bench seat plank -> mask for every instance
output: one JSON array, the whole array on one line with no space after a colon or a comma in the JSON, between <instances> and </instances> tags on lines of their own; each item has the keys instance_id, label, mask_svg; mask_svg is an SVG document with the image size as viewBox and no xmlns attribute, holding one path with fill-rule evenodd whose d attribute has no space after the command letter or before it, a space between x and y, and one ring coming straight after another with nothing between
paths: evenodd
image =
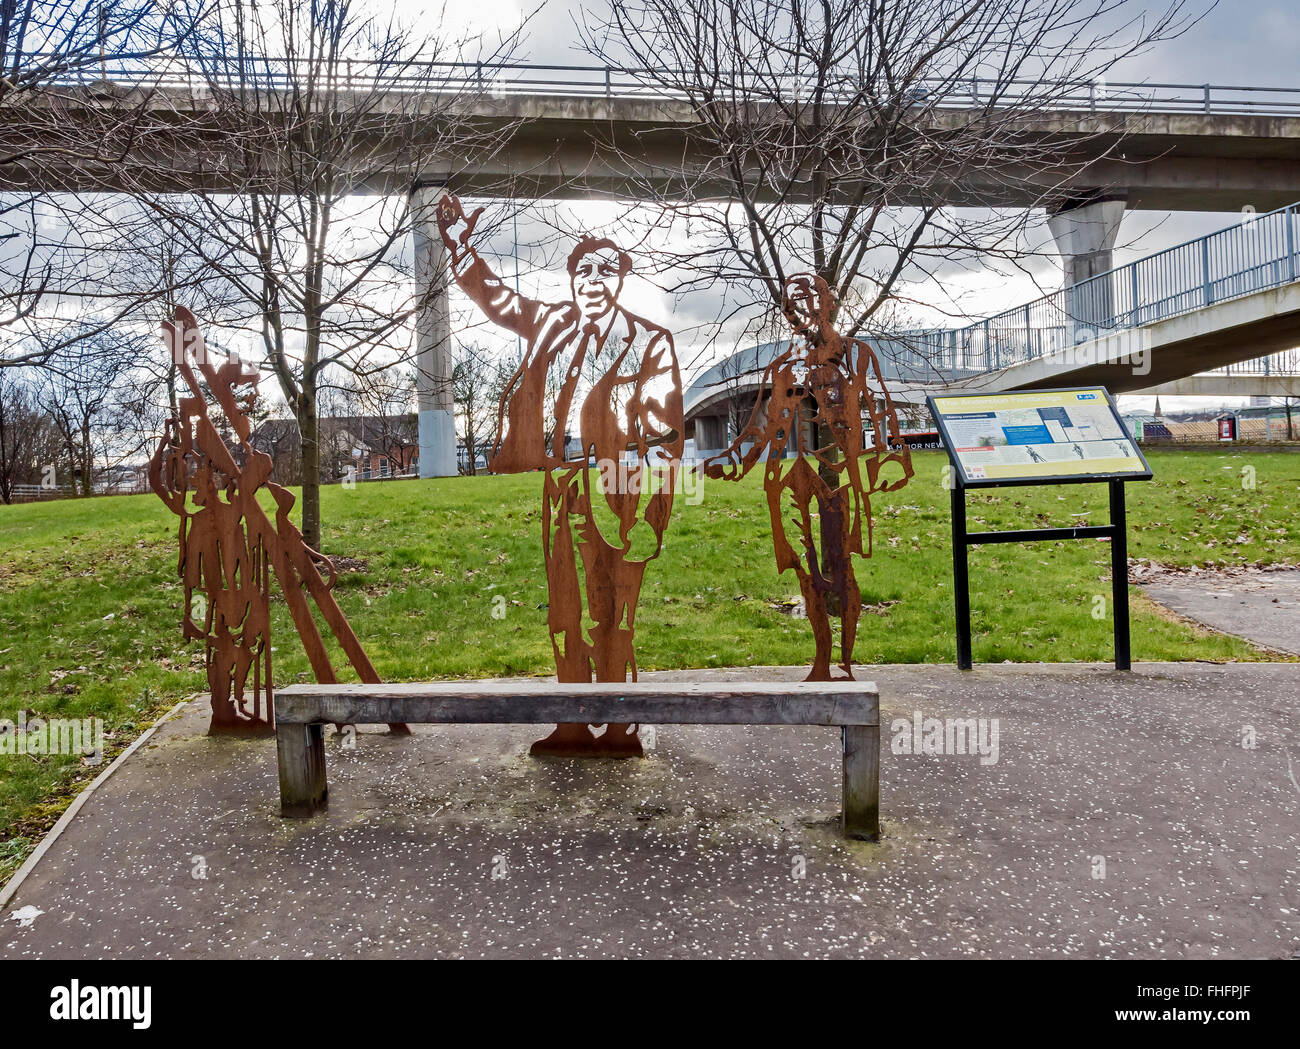
<instances>
[{"instance_id":1,"label":"bench seat plank","mask_svg":"<svg viewBox=\"0 0 1300 1049\"><path fill-rule=\"evenodd\" d=\"M448 682L392 684L292 685L275 692L276 723L332 722L341 724L428 723L505 723L524 724L633 722L651 724L717 724L862 726L879 724L878 695L872 682L840 682L682 683L669 686L653 682L573 684L539 682Z\"/></svg>"}]
</instances>

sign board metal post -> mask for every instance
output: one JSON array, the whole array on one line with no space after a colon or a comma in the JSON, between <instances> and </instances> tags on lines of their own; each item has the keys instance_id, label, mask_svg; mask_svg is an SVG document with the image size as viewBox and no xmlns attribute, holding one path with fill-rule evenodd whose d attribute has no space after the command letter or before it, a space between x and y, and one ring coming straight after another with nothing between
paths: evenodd
<instances>
[{"instance_id":1,"label":"sign board metal post","mask_svg":"<svg viewBox=\"0 0 1300 1049\"><path fill-rule=\"evenodd\" d=\"M1111 526L1112 530L1111 540L1112 608L1116 670L1131 670L1129 619L1128 566L1124 480L1110 480L1109 485Z\"/></svg>"},{"instance_id":2,"label":"sign board metal post","mask_svg":"<svg viewBox=\"0 0 1300 1049\"><path fill-rule=\"evenodd\" d=\"M954 590L954 601L956 617L957 664L960 670L972 670L972 652L970 616L965 487L959 481L953 484L951 493L952 511L952 535Z\"/></svg>"},{"instance_id":3,"label":"sign board metal post","mask_svg":"<svg viewBox=\"0 0 1300 1049\"><path fill-rule=\"evenodd\" d=\"M1112 609L1116 670L1131 670L1125 497L1123 480L1110 480L1109 485L1111 523L1105 526L1029 529L994 532L968 533L967 528L965 487L958 482L951 492L954 594L956 626L957 663L960 670L971 670L973 665L970 618L968 546L998 543L1062 539L1108 538L1111 543Z\"/></svg>"}]
</instances>

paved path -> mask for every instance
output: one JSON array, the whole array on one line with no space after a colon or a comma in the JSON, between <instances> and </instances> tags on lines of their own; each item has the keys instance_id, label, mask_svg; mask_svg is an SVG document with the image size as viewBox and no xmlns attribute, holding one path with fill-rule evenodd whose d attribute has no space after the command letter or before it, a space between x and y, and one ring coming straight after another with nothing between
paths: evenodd
<instances>
[{"instance_id":1,"label":"paved path","mask_svg":"<svg viewBox=\"0 0 1300 1049\"><path fill-rule=\"evenodd\" d=\"M365 733L352 753L329 743L331 808L311 822L279 819L273 741L207 738L199 706L165 727L95 794L5 908L43 911L25 928L6 913L0 921L0 957L803 956L1290 957L1300 948L1300 664L1145 664L1127 675L1088 665L990 666L963 675L948 667L894 666L864 670L881 684L886 729L882 764L884 837L879 845L844 842L835 832L840 776L837 733L828 729L664 727L647 761L535 762L525 752L538 730L525 726L428 726L407 740ZM919 710L924 716L998 718L998 759L892 753L889 726ZM791 677L794 671L755 670L681 677Z\"/></svg>"},{"instance_id":2,"label":"paved path","mask_svg":"<svg viewBox=\"0 0 1300 1049\"><path fill-rule=\"evenodd\" d=\"M1224 577L1208 576L1170 576L1143 586L1144 592L1153 600L1183 615L1220 631L1242 637L1275 650L1300 655L1300 570L1260 571Z\"/></svg>"}]
</instances>

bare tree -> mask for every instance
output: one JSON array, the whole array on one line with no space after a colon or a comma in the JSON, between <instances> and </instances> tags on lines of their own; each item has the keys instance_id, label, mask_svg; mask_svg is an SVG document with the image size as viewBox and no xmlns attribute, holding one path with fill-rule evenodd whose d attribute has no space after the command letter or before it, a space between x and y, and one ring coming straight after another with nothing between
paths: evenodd
<instances>
[{"instance_id":1,"label":"bare tree","mask_svg":"<svg viewBox=\"0 0 1300 1049\"><path fill-rule=\"evenodd\" d=\"M50 429L49 419L40 409L35 399L30 376L17 370L0 371L0 500L7 504L13 501L15 487L20 484L38 483L39 457Z\"/></svg>"},{"instance_id":2,"label":"bare tree","mask_svg":"<svg viewBox=\"0 0 1300 1049\"><path fill-rule=\"evenodd\" d=\"M453 367L453 395L458 436L465 446L466 464L461 471L472 476L477 474L477 459L480 449L489 450L497 437L495 431L501 394L514 370L513 366L491 356L484 347L476 343L467 343L457 346Z\"/></svg>"},{"instance_id":3,"label":"bare tree","mask_svg":"<svg viewBox=\"0 0 1300 1049\"><path fill-rule=\"evenodd\" d=\"M213 280L201 257L188 250L150 208L143 208L133 198L118 198L82 221L83 232L96 246L98 281L108 289L114 305L129 304L128 317L119 317L114 327L156 333L162 319L172 317L177 306L184 306L197 316L218 318L238 314L240 299L226 283ZM177 413L178 398L191 393L180 380L177 360L159 340L137 361L151 389L160 389L173 416ZM254 347L246 332L211 324L206 339L208 349L219 354L234 354L249 361ZM186 213L197 217L199 205L187 195L172 197L168 204L169 213ZM267 412L263 398L254 407L255 423ZM213 410L214 417L224 419L224 412Z\"/></svg>"},{"instance_id":4,"label":"bare tree","mask_svg":"<svg viewBox=\"0 0 1300 1049\"><path fill-rule=\"evenodd\" d=\"M636 142L607 144L644 176L637 195L662 205L664 217L688 231L689 248L662 257L684 276L677 290L725 285L740 309L765 305L764 316L778 318L783 283L790 274L808 270L826 280L838 298L836 322L845 335L862 335L919 285L941 271L978 258L1020 261L1030 249L1024 235L1036 208L1063 200L1097 159L1119 155L1123 138L1118 120L1070 141L1045 133L1055 112L1086 99L1116 63L1182 31L1195 20L1184 15L1181 0L1150 14L1130 0L638 0L611 0L607 9L584 11L580 27L586 50L603 64L688 108L693 119L680 165L667 173L639 162ZM651 121L642 134L660 133Z\"/></svg>"},{"instance_id":5,"label":"bare tree","mask_svg":"<svg viewBox=\"0 0 1300 1049\"><path fill-rule=\"evenodd\" d=\"M193 24L167 0L0 0L0 340L0 368L38 364L61 348L47 337L33 341L24 337L73 300L97 299L99 324L62 328L67 336L92 337L116 325L139 301L128 304L118 293L116 310L103 308L110 295L85 264L96 255L81 235L82 222L102 208L93 191L108 188L125 158L154 125L165 124L172 135L178 132L171 114L159 122L153 91L136 89L135 82L161 56L167 56L186 36ZM124 73L134 82L128 87L117 82Z\"/></svg>"},{"instance_id":6,"label":"bare tree","mask_svg":"<svg viewBox=\"0 0 1300 1049\"><path fill-rule=\"evenodd\" d=\"M138 109L113 105L114 97L126 93L114 88L113 78L125 67L144 68L144 63L168 53L189 34L196 8L180 10L166 0L0 0L0 110L5 112L9 123L0 150L0 174L56 156L75 163L91 160L121 160L132 143L133 123L121 117ZM79 122L60 119L58 102L88 85L97 88L97 112L108 119L96 119L92 112Z\"/></svg>"},{"instance_id":7,"label":"bare tree","mask_svg":"<svg viewBox=\"0 0 1300 1049\"><path fill-rule=\"evenodd\" d=\"M358 413L365 421L365 439L380 450L390 461L398 463L403 470L390 470L390 477L403 472L419 442L417 418L413 409L415 394L415 371L400 363L358 372L354 377Z\"/></svg>"},{"instance_id":8,"label":"bare tree","mask_svg":"<svg viewBox=\"0 0 1300 1049\"><path fill-rule=\"evenodd\" d=\"M94 493L95 478L107 466L138 453L149 435L156 432L159 419L149 411L155 396L131 381L134 364L152 338L130 333L107 333L83 337L69 342L43 367L35 398L56 429L62 445L62 466L67 469L68 486L73 493L88 497Z\"/></svg>"},{"instance_id":9,"label":"bare tree","mask_svg":"<svg viewBox=\"0 0 1300 1049\"><path fill-rule=\"evenodd\" d=\"M407 193L421 178L497 148L513 126L476 124L466 113L480 89L452 79L435 62L471 57L497 61L509 56L518 41L515 33L490 47L457 31L444 32L438 12L422 12L421 24L439 27L431 34L402 26L390 14L344 0L269 0L255 5L244 0L219 0L185 56L205 80L208 104L225 136L220 189L200 191L198 212L173 210L167 198L142 196L213 277L236 291L244 321L259 328L261 349L298 424L301 439L303 533L310 546L321 548L319 390L323 376L336 367L357 372L410 354L412 316L443 289L412 287L408 248L415 219Z\"/></svg>"}]
</instances>

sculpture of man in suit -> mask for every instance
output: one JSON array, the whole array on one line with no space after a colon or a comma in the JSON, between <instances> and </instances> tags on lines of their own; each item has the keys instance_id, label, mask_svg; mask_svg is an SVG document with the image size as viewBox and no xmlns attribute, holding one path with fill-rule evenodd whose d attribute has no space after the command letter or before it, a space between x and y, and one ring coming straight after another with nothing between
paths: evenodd
<instances>
[{"instance_id":1,"label":"sculpture of man in suit","mask_svg":"<svg viewBox=\"0 0 1300 1049\"><path fill-rule=\"evenodd\" d=\"M783 289L783 310L796 338L766 369L751 419L728 449L704 462L706 476L737 481L766 455L765 487L779 572L794 569L814 633L816 655L807 680L831 681L832 637L827 596L838 606L841 622L839 667L852 679L852 651L862 604L851 555L871 556L869 494L901 488L912 475L910 456L875 355L866 342L841 336L833 326L834 295L822 278L805 273L788 279ZM864 441L864 421L872 423L871 445ZM783 461L788 447L796 454L792 462ZM794 543L787 534L788 523L794 524ZM838 477L838 483L829 483L823 473Z\"/></svg>"},{"instance_id":2,"label":"sculpture of man in suit","mask_svg":"<svg viewBox=\"0 0 1300 1049\"><path fill-rule=\"evenodd\" d=\"M501 397L497 441L488 466L494 473L544 472L543 539L549 597L548 626L560 682L636 680L633 640L635 608L646 564L660 553L683 447L683 412L680 373L670 332L629 312L618 303L624 279L631 268L630 257L609 240L585 237L568 257L571 297L564 302L544 303L519 295L493 274L469 243L482 208L467 218L457 197L448 194L438 204L438 222L457 283L492 321L522 337L527 350ZM534 744L530 753L549 756L639 756L643 751L634 725L611 724L599 737L581 725L560 725L551 736Z\"/></svg>"}]
</instances>

